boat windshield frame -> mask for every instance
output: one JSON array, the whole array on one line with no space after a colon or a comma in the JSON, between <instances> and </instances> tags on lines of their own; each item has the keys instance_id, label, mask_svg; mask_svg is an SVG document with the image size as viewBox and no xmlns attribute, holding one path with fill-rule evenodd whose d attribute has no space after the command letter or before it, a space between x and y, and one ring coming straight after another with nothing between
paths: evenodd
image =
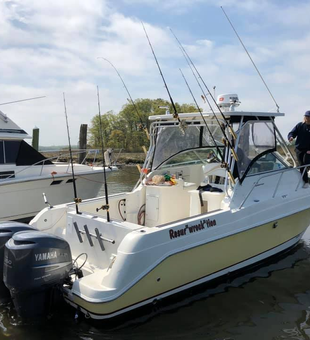
<instances>
[{"instance_id":1,"label":"boat windshield frame","mask_svg":"<svg viewBox=\"0 0 310 340\"><path fill-rule=\"evenodd\" d=\"M150 130L150 146L148 156L147 168L152 171L160 168L176 156L182 154L192 151L206 150L211 149L210 152L214 153L214 157L221 161L220 153L221 151L223 156L225 145L223 142L223 135L219 126L214 119L207 119L208 127L206 128L205 123L201 120L185 120L186 127L182 130L181 130L178 122L169 120L165 121L156 121L151 123ZM211 136L208 129L212 132L213 138ZM214 144L213 137L216 143ZM197 159L199 162L199 155ZM220 148L220 152L217 150Z\"/></svg>"},{"instance_id":2,"label":"boat windshield frame","mask_svg":"<svg viewBox=\"0 0 310 340\"><path fill-rule=\"evenodd\" d=\"M274 119L279 116L284 116L284 113L252 112L235 111L233 112L224 112L226 120L218 116L218 120L222 125L222 127L226 126L225 132L234 148L234 150L238 155L238 145L240 138L240 132L243 126L249 122L268 125L266 131L270 132L269 138L271 142L254 155L241 174L239 173L237 161L232 156L231 152L225 144L222 138L222 132L215 138L216 142L209 143L211 145L195 144L187 147L181 147L174 152L170 151L167 156L162 156L161 160L156 159L156 155L161 151L159 147L159 141L164 140L161 144L169 149L169 143L162 138L163 134L158 131L168 130L174 128L178 135L179 140L184 140L187 134L186 130L193 127L207 131L205 123L196 113L188 114L178 114L182 122L182 126L185 126L185 134L181 135L182 129L178 121L174 119L171 115L161 116L150 116L150 146L144 164L144 168L149 172L160 169L166 169L174 166L178 166L177 161L171 161L174 157L185 153L211 150L216 148L221 150L215 154L216 161L222 163L222 158L218 155L221 153L227 163L231 173L235 179L238 179L240 183L248 176L258 175L251 169L255 162L265 155L273 154L274 163L277 163L274 169L265 171L273 171L280 170L286 167L296 166L294 159L275 123ZM212 126L220 130L219 126L215 118L208 114L204 114L208 127ZM191 160L186 164L196 164L202 162L209 162L207 158L197 156L197 162ZM227 127L227 121L232 126L236 134L237 138L233 139ZM186 165L185 158L178 164L181 165ZM280 155L277 151L280 147L282 152Z\"/></svg>"},{"instance_id":3,"label":"boat windshield frame","mask_svg":"<svg viewBox=\"0 0 310 340\"><path fill-rule=\"evenodd\" d=\"M290 167L290 163L286 160L292 155L284 144L283 146L283 139L276 126L274 120L275 116L243 116L241 117L233 117L232 122L235 123L239 123L239 127L236 133L237 137L235 150L238 156L238 161L232 164L234 176L239 178L240 182L242 183L246 177L255 175L270 171L275 171ZM279 145L284 152L285 158L277 152Z\"/></svg>"}]
</instances>

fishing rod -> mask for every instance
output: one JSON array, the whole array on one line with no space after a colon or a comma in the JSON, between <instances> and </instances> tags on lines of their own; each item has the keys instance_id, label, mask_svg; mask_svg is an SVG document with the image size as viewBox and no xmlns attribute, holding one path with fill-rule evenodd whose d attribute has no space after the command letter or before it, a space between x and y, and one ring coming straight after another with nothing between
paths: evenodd
<instances>
[{"instance_id":1,"label":"fishing rod","mask_svg":"<svg viewBox=\"0 0 310 340\"><path fill-rule=\"evenodd\" d=\"M41 97L36 97L24 99L14 101L10 102L0 103L0 105L4 105L16 103L26 101L38 99L44 98L47 96L39 96Z\"/></svg>"},{"instance_id":2,"label":"fishing rod","mask_svg":"<svg viewBox=\"0 0 310 340\"><path fill-rule=\"evenodd\" d=\"M192 97L201 116L208 131L209 135L210 135L215 146L222 160L222 164L224 165L231 180L234 185L235 183L235 181L233 175L232 175L227 163L225 161L224 156L216 142L214 137L207 123L199 106L188 83L181 69L179 69L184 80Z\"/></svg>"},{"instance_id":3,"label":"fishing rod","mask_svg":"<svg viewBox=\"0 0 310 340\"><path fill-rule=\"evenodd\" d=\"M253 65L266 88L274 102L277 108L277 112L279 112L279 106L276 101L270 90L261 74L253 60L250 55L248 51L240 37L232 23L222 6L220 6L224 14L232 28L240 42L248 56Z\"/></svg>"},{"instance_id":4,"label":"fishing rod","mask_svg":"<svg viewBox=\"0 0 310 340\"><path fill-rule=\"evenodd\" d=\"M171 32L175 38L182 50L183 51L195 70L199 78L207 90L209 95L212 99L219 111L222 117L226 123L226 127L228 127L233 137L236 139L236 135L229 123L227 121L223 113L212 94L208 87L202 78L196 67L183 46L180 41L172 30L173 29L169 28ZM217 118L213 109L211 109L211 110L218 122L219 124L219 122ZM224 135L228 142L229 142L225 132L224 131Z\"/></svg>"},{"instance_id":5,"label":"fishing rod","mask_svg":"<svg viewBox=\"0 0 310 340\"><path fill-rule=\"evenodd\" d=\"M186 55L180 46L179 47L191 71L193 75L196 80L197 83L203 94L201 97L205 103L206 102L207 102L212 113L213 112L214 114L213 109L208 99L207 98L207 93L206 95L194 71L189 61L186 56ZM219 125L219 122L218 123Z\"/></svg>"},{"instance_id":6,"label":"fishing rod","mask_svg":"<svg viewBox=\"0 0 310 340\"><path fill-rule=\"evenodd\" d=\"M200 74L183 46L177 37L174 33L171 28L169 28L179 45L181 49L186 60L190 61L191 64L195 70L198 76L201 80L207 90L209 95L212 99L216 105L223 119L226 124L226 127L228 127L234 139L236 139L236 135L229 123L227 121L223 113L220 108L215 99L212 95L209 89L203 80ZM219 121L212 107L208 101L211 110L224 136L225 140L229 147L232 153L232 154L236 161L238 160L238 157L231 143L226 134L225 130L222 126L222 125ZM205 99L207 100L206 96L205 94Z\"/></svg>"},{"instance_id":7,"label":"fishing rod","mask_svg":"<svg viewBox=\"0 0 310 340\"><path fill-rule=\"evenodd\" d=\"M183 133L185 133L184 129L186 126L186 122L185 124L181 121L177 112L175 104L172 98L169 90L164 77L157 59L149 38L144 25L142 21L141 21L145 34L149 44L155 60L159 70L161 76L165 87L167 91L168 95L174 111L173 116L174 118L178 120L179 124L180 127Z\"/></svg>"},{"instance_id":8,"label":"fishing rod","mask_svg":"<svg viewBox=\"0 0 310 340\"><path fill-rule=\"evenodd\" d=\"M207 100L207 95L204 91L190 63L186 55L180 46L180 49L191 71L197 83L203 94L201 96L205 103L206 102L207 102L214 117L215 117L218 124L224 136L225 139L228 140L228 139L223 128L221 124L217 118L213 109L208 99ZM233 147L231 145L230 148L235 159L237 160L238 157ZM227 164L222 157L222 161L226 168L227 168ZM230 177L231 176L231 172L229 172ZM206 121L205 124L207 125Z\"/></svg>"},{"instance_id":9,"label":"fishing rod","mask_svg":"<svg viewBox=\"0 0 310 340\"><path fill-rule=\"evenodd\" d=\"M71 163L72 174L73 180L74 198L75 205L77 214L81 214L80 213L78 209L78 205L81 201L81 199L77 197L77 193L75 177L74 170L72 153L69 128L67 113L65 97L65 93L63 93L64 108L66 121L67 131L69 147L69 151Z\"/></svg>"},{"instance_id":10,"label":"fishing rod","mask_svg":"<svg viewBox=\"0 0 310 340\"><path fill-rule=\"evenodd\" d=\"M108 59L101 57L97 57L97 59L102 59L106 61L113 67L121 81L130 99L130 101L134 108L140 121L140 128L145 131L146 135L148 139L150 138L149 135L148 131L145 125L142 120L142 118L135 103L132 98L130 93L123 79L118 71L114 65Z\"/></svg>"},{"instance_id":11,"label":"fishing rod","mask_svg":"<svg viewBox=\"0 0 310 340\"><path fill-rule=\"evenodd\" d=\"M103 161L104 177L105 198L106 204L101 206L100 208L96 208L97 213L100 209L108 211L107 212L107 221L110 222L109 205L108 194L108 190L106 176L106 167L104 155L104 148L103 133L102 128L101 113L100 104L99 89L97 85L97 96L98 102L99 122L99 130L101 138L101 144Z\"/></svg>"}]
</instances>

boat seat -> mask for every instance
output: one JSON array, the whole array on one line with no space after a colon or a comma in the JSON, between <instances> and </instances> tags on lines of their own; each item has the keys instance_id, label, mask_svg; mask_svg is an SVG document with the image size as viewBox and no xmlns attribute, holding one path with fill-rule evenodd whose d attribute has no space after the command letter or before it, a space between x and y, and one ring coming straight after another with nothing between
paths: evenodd
<instances>
[{"instance_id":1,"label":"boat seat","mask_svg":"<svg viewBox=\"0 0 310 340\"><path fill-rule=\"evenodd\" d=\"M167 223L185 218L189 216L190 196L189 192L197 188L197 184L183 181L182 179L178 179L178 183L173 186L146 186L146 214L145 225L149 227L153 227Z\"/></svg>"},{"instance_id":2,"label":"boat seat","mask_svg":"<svg viewBox=\"0 0 310 340\"><path fill-rule=\"evenodd\" d=\"M189 190L190 198L190 216L193 216L206 213L217 210L221 209L221 204L225 196L225 192L215 192L207 191L201 192L201 196L203 204L203 207L201 204L200 195L199 190L191 190L190 192Z\"/></svg>"},{"instance_id":3,"label":"boat seat","mask_svg":"<svg viewBox=\"0 0 310 340\"><path fill-rule=\"evenodd\" d=\"M210 170L207 166L203 166L203 170L204 174L205 177L203 181L200 185L203 186L207 184L211 184L213 186L220 188L224 191L224 186L226 175L226 169L221 167L221 165L217 164L216 166L211 168Z\"/></svg>"}]
</instances>

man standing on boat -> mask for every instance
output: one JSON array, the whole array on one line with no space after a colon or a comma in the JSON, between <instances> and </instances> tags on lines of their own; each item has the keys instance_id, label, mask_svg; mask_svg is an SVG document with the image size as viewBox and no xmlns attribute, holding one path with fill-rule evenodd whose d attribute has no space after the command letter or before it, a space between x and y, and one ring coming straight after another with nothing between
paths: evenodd
<instances>
[{"instance_id":1,"label":"man standing on boat","mask_svg":"<svg viewBox=\"0 0 310 340\"><path fill-rule=\"evenodd\" d=\"M304 115L304 122L299 123L289 132L288 137L289 142L292 142L295 137L296 139L295 146L295 150L298 161L300 166L307 165L305 164L310 164L310 111L306 111ZM303 175L303 179L304 183L303 188L309 188L308 175L307 168L304 172L304 168L301 168L300 171Z\"/></svg>"}]
</instances>

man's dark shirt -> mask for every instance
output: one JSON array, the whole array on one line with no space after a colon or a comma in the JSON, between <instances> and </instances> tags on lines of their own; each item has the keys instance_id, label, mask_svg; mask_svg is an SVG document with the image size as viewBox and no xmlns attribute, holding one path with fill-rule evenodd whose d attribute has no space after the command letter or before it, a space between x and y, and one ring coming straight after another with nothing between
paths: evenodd
<instances>
[{"instance_id":1,"label":"man's dark shirt","mask_svg":"<svg viewBox=\"0 0 310 340\"><path fill-rule=\"evenodd\" d=\"M303 151L310 151L310 126L303 122L300 122L290 131L288 135L288 139L290 139L290 137L296 138L297 137L295 144L295 148L298 150Z\"/></svg>"}]
</instances>

